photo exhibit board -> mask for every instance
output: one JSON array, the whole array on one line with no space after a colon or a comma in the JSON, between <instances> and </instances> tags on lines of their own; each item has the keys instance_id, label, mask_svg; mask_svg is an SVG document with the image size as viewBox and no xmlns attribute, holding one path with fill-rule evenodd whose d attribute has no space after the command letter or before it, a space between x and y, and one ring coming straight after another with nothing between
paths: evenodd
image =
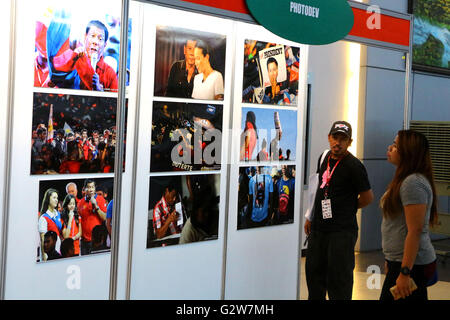
<instances>
[{"instance_id":1,"label":"photo exhibit board","mask_svg":"<svg viewBox=\"0 0 450 320\"><path fill-rule=\"evenodd\" d=\"M136 188L130 299L220 299L222 291L223 260L225 231L225 202L227 183L226 153L229 139L230 100L232 84L233 22L218 18L142 3L144 19L139 103L138 154L136 161ZM208 217L208 222L201 224L200 213ZM197 87L199 81L204 84L212 80L211 85ZM203 93L199 95L194 94L199 90ZM206 44L207 50L200 48Z\"/></svg>"},{"instance_id":2,"label":"photo exhibit board","mask_svg":"<svg viewBox=\"0 0 450 320\"><path fill-rule=\"evenodd\" d=\"M409 12L414 14L414 27L412 50L412 57L413 69L439 73L450 75L450 46L448 39L450 36L450 23L449 19L450 5L447 1L419 0L409 0Z\"/></svg>"},{"instance_id":3,"label":"photo exhibit board","mask_svg":"<svg viewBox=\"0 0 450 320\"><path fill-rule=\"evenodd\" d=\"M38 3L20 0L16 4L16 24L14 90L12 100L14 115L11 134L12 151L10 173L9 219L5 293L5 299L107 299L109 295L110 239L106 215L113 196L114 135L116 117L117 89L114 84L117 79L121 6L121 1L81 1L63 6L57 1L42 1ZM127 84L127 127L134 128L136 75L137 35L129 32L129 58ZM131 152L134 148L134 133L131 129L127 134L127 142L123 179L123 184L131 184ZM55 232L57 242L62 243L69 238L75 238L72 256L70 239L63 246L63 253L72 257L43 262L42 252L49 251L52 258L61 254L61 247L56 255L52 247ZM95 226L101 230L98 238L107 241L95 250L81 256L82 237L92 245ZM129 220L130 190L123 189L121 202L122 212L120 224L126 226ZM83 227L82 200L95 219L85 216L85 232L79 233L71 229ZM136 6L130 6L130 31L139 24ZM75 209L67 195L73 188L73 181L78 191ZM128 229L124 227L121 234L125 237L118 245L126 254ZM91 178L95 187L93 194L84 193L90 188L83 189L84 182ZM121 255L120 268L126 272L127 256ZM67 223L63 217L66 210L62 209L66 196L68 201ZM23 240L17 241L18 229L23 236ZM74 160L69 157L67 150L73 150ZM69 63L75 60L84 66ZM51 212L46 217L42 209ZM120 277L125 278L121 270Z\"/></svg>"},{"instance_id":4,"label":"photo exhibit board","mask_svg":"<svg viewBox=\"0 0 450 320\"><path fill-rule=\"evenodd\" d=\"M235 51L236 49L234 91L243 93L234 95L233 120L234 131L231 154L232 159L229 187L229 195L225 292L225 299L296 299L299 286L299 249L301 217L301 187L294 188L294 177L302 177L303 165L303 129L306 92L306 74L307 46L291 42L273 35L262 27L238 22L236 28ZM279 73L276 80L265 82L262 69L266 68L269 80L270 69L277 64L269 61L271 55L286 60L278 61ZM284 87L287 99L279 98L273 99ZM282 193L294 189L288 201ZM289 204L292 216L282 216L286 208L289 212ZM293 54L287 52L286 48L293 48ZM286 76L280 76L284 71L280 69L286 69ZM287 181L285 185L279 183L281 179ZM290 148L288 159L286 152Z\"/></svg>"}]
</instances>

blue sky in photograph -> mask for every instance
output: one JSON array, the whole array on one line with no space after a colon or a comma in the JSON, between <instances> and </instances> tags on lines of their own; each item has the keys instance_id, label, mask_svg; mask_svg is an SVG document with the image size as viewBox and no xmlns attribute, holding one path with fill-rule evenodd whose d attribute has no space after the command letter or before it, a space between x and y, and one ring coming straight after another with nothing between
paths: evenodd
<instances>
[{"instance_id":1,"label":"blue sky in photograph","mask_svg":"<svg viewBox=\"0 0 450 320\"><path fill-rule=\"evenodd\" d=\"M256 146L250 159L256 159L256 155L261 149L263 138L266 138L267 142L267 152L269 152L270 142L275 136L275 131L271 132L275 129L274 116L274 112L278 111L282 129L282 137L279 143L279 145L282 150L284 156L286 156L286 150L290 148L291 152L290 160L295 160L297 137L297 111L277 109L256 108L242 107L241 130L242 133L245 123L247 111L254 111L256 118L256 126L258 130L264 129L267 130L264 137L264 132L258 131L259 138Z\"/></svg>"}]
</instances>

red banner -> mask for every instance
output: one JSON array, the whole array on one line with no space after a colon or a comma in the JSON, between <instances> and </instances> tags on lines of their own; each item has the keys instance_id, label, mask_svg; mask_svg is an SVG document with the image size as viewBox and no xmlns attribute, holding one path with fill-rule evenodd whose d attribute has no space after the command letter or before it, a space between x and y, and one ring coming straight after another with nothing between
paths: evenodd
<instances>
[{"instance_id":1,"label":"red banner","mask_svg":"<svg viewBox=\"0 0 450 320\"><path fill-rule=\"evenodd\" d=\"M349 35L382 42L405 46L409 46L410 38L410 25L411 21L406 19L398 18L383 14L381 14L379 18L380 24L380 29L369 29L367 23L369 19L374 13L368 12L366 10L352 7L354 14L354 26ZM244 0L183 0L183 1L202 5L219 9L251 15Z\"/></svg>"}]
</instances>

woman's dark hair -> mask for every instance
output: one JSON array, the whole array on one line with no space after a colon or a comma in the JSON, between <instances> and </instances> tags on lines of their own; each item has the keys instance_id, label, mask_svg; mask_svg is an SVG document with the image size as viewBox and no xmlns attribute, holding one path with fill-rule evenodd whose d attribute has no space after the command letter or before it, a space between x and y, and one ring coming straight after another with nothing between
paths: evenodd
<instances>
[{"instance_id":1,"label":"woman's dark hair","mask_svg":"<svg viewBox=\"0 0 450 320\"><path fill-rule=\"evenodd\" d=\"M248 122L252 124L256 133L256 137L258 138L258 131L256 125L256 117L253 111L248 111L246 115L246 122L244 126L244 133L246 130L246 123Z\"/></svg>"},{"instance_id":2,"label":"woman's dark hair","mask_svg":"<svg viewBox=\"0 0 450 320\"><path fill-rule=\"evenodd\" d=\"M397 150L399 157L399 162L393 179L389 185L385 194L381 200L381 205L383 209L384 215L390 217L394 216L402 211L400 196L400 188L405 178L412 174L416 173L421 174L426 177L432 188L433 198L431 206L431 212L429 221L431 225L437 223L437 208L436 189L433 176L432 164L428 140L423 134L412 130L400 130L398 133L398 143Z\"/></svg>"},{"instance_id":3,"label":"woman's dark hair","mask_svg":"<svg viewBox=\"0 0 450 320\"><path fill-rule=\"evenodd\" d=\"M74 241L71 237L64 239L61 243L60 249L62 257L69 257L69 254L70 250L74 250Z\"/></svg>"},{"instance_id":4,"label":"woman's dark hair","mask_svg":"<svg viewBox=\"0 0 450 320\"><path fill-rule=\"evenodd\" d=\"M77 210L76 199L74 195L68 194L67 194L63 201L63 206L62 204L63 210L61 217L63 221L63 225L68 226L69 216L68 204L69 204L72 199L74 199L75 203L74 213L74 217L77 224L79 224L79 215Z\"/></svg>"},{"instance_id":5,"label":"woman's dark hair","mask_svg":"<svg viewBox=\"0 0 450 320\"><path fill-rule=\"evenodd\" d=\"M278 68L278 62L275 58L271 57L267 60L267 69L269 68L269 64L271 63L275 63Z\"/></svg>"},{"instance_id":6,"label":"woman's dark hair","mask_svg":"<svg viewBox=\"0 0 450 320\"><path fill-rule=\"evenodd\" d=\"M208 54L211 61L211 52L210 48L206 42L202 40L197 40L196 43L195 47L201 49L202 51L202 55L205 56Z\"/></svg>"},{"instance_id":7,"label":"woman's dark hair","mask_svg":"<svg viewBox=\"0 0 450 320\"><path fill-rule=\"evenodd\" d=\"M47 212L49 204L50 196L54 193L58 194L58 192L56 189L50 188L48 189L47 189L44 195L41 207L40 214L41 215L45 214Z\"/></svg>"}]
</instances>

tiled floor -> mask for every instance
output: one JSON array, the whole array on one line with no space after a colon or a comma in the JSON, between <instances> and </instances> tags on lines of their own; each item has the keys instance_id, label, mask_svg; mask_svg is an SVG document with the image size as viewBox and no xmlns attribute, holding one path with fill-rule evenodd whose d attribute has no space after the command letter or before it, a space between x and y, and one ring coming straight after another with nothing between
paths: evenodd
<instances>
[{"instance_id":1,"label":"tiled floor","mask_svg":"<svg viewBox=\"0 0 450 320\"><path fill-rule=\"evenodd\" d=\"M385 276L384 275L384 254L380 251L375 251L371 252L366 252L356 253L355 258L354 284L352 300L378 300L380 296L381 290ZM428 298L431 300L450 300L450 256L446 258L442 256L438 256L438 269L439 281L434 285L428 288ZM305 258L301 258L301 267L300 300L306 300L308 296L304 267ZM443 240L445 241L434 242L435 248L446 248L450 244L450 240ZM378 279L371 274L369 269L375 269L378 267L381 273Z\"/></svg>"}]
</instances>

